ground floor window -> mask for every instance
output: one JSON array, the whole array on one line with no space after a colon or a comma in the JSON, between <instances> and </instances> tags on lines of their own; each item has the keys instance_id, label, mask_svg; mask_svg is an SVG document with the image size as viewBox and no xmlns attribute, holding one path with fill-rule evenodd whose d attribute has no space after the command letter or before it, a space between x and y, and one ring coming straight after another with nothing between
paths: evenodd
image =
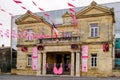
<instances>
[{"instance_id":1,"label":"ground floor window","mask_svg":"<svg viewBox=\"0 0 120 80\"><path fill-rule=\"evenodd\" d=\"M91 67L96 67L97 65L97 54L91 54Z\"/></svg>"},{"instance_id":2,"label":"ground floor window","mask_svg":"<svg viewBox=\"0 0 120 80\"><path fill-rule=\"evenodd\" d=\"M120 68L120 49L115 49L115 68Z\"/></svg>"},{"instance_id":3,"label":"ground floor window","mask_svg":"<svg viewBox=\"0 0 120 80\"><path fill-rule=\"evenodd\" d=\"M32 55L27 55L27 66L32 66Z\"/></svg>"}]
</instances>

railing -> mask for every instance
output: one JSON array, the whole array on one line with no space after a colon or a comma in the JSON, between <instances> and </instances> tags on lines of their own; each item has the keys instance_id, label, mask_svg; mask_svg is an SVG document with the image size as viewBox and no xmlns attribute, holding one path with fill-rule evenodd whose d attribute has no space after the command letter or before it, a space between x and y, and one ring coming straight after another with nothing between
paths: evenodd
<instances>
[{"instance_id":1,"label":"railing","mask_svg":"<svg viewBox=\"0 0 120 80\"><path fill-rule=\"evenodd\" d=\"M59 37L58 39L54 38L46 38L38 39L37 43L40 44L44 44L47 43L45 44L58 43L72 43L73 41L73 43L81 41L80 40L80 36L74 36L70 37Z\"/></svg>"},{"instance_id":2,"label":"railing","mask_svg":"<svg viewBox=\"0 0 120 80\"><path fill-rule=\"evenodd\" d=\"M54 67L58 68L56 69L59 70L60 68L60 64L56 64L56 67L55 64L51 63L47 63L46 68L46 73L49 74L56 74L54 71ZM70 75L70 64L62 64L61 69L62 67L62 71L61 76L62 74L66 75ZM59 71L58 70L58 72L59 72Z\"/></svg>"},{"instance_id":3,"label":"railing","mask_svg":"<svg viewBox=\"0 0 120 80\"><path fill-rule=\"evenodd\" d=\"M120 58L115 58L115 63L114 61L115 67L115 68L120 69Z\"/></svg>"}]
</instances>

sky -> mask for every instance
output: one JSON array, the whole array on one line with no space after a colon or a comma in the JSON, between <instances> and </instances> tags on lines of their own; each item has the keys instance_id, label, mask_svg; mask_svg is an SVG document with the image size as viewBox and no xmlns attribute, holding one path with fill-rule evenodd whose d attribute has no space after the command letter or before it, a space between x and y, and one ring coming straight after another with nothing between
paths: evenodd
<instances>
[{"instance_id":1,"label":"sky","mask_svg":"<svg viewBox=\"0 0 120 80\"><path fill-rule=\"evenodd\" d=\"M31 11L35 13L36 12L40 12L40 11L37 7L33 5L32 1L34 1L37 5L39 7L45 10L46 11L56 10L61 9L70 8L67 3L69 2L70 3L77 7L88 6L93 0L18 0L22 2L22 4L17 4L12 0L0 0L0 9L4 9L5 11L6 12L0 11L0 23L2 23L2 27L0 24L0 34L1 32L1 31L6 32L6 29L11 30L11 15L8 14L10 13L14 15L14 16L16 15L20 15L26 13L26 10L22 9L21 6L23 6L30 10ZM11 39L5 36L1 37L0 35L0 46L1 48L2 44L4 44L6 48L6 46L11 46L10 40ZM94 0L96 2L99 4L102 4L114 2L120 2L120 0ZM10 36L10 33L9 34Z\"/></svg>"}]
</instances>

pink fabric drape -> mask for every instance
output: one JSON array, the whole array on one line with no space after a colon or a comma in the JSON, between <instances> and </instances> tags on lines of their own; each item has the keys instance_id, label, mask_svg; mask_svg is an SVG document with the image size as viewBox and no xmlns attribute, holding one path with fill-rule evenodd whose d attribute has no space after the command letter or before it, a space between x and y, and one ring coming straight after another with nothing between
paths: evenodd
<instances>
[{"instance_id":1,"label":"pink fabric drape","mask_svg":"<svg viewBox=\"0 0 120 80\"><path fill-rule=\"evenodd\" d=\"M59 75L63 73L62 63L61 62L60 67L58 70L58 73Z\"/></svg>"},{"instance_id":2,"label":"pink fabric drape","mask_svg":"<svg viewBox=\"0 0 120 80\"><path fill-rule=\"evenodd\" d=\"M54 63L54 67L53 70L54 74L59 74L59 75L63 73L63 70L62 63L60 64L60 68L58 69L57 70L56 63Z\"/></svg>"},{"instance_id":3,"label":"pink fabric drape","mask_svg":"<svg viewBox=\"0 0 120 80\"><path fill-rule=\"evenodd\" d=\"M56 65L56 63L54 63L54 67L53 70L54 74L57 74L58 72Z\"/></svg>"}]
</instances>

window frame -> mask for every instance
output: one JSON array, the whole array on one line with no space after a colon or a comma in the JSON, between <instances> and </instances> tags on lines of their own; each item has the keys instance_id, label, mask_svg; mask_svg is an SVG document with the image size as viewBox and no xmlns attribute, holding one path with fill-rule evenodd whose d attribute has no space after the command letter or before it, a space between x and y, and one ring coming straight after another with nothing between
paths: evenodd
<instances>
[{"instance_id":1,"label":"window frame","mask_svg":"<svg viewBox=\"0 0 120 80\"><path fill-rule=\"evenodd\" d=\"M31 41L35 40L34 39L33 30L31 29L26 30L28 31L27 36L28 34L27 39L27 41ZM30 40L30 37L29 32L32 31L31 33L32 37L32 39Z\"/></svg>"},{"instance_id":2,"label":"window frame","mask_svg":"<svg viewBox=\"0 0 120 80\"><path fill-rule=\"evenodd\" d=\"M92 53L91 56L91 61L90 64L91 62L90 66L93 68L97 68L98 64L98 57L97 53ZM93 57L92 55L96 55L96 57ZM92 60L93 58L93 62ZM95 66L95 64L96 64L96 65Z\"/></svg>"},{"instance_id":3,"label":"window frame","mask_svg":"<svg viewBox=\"0 0 120 80\"><path fill-rule=\"evenodd\" d=\"M33 66L32 65L32 55L28 54L27 57L27 66ZM29 59L31 59L31 65L29 63ZM31 57L30 58L30 56L31 56Z\"/></svg>"},{"instance_id":4,"label":"window frame","mask_svg":"<svg viewBox=\"0 0 120 80\"><path fill-rule=\"evenodd\" d=\"M99 37L99 23L97 22L93 22L95 23L89 23L89 27L90 31L89 36L93 38ZM93 24L97 24L97 26L90 26ZM93 30L93 37L92 34L92 28ZM96 32L96 28L97 30L97 35Z\"/></svg>"}]
</instances>

